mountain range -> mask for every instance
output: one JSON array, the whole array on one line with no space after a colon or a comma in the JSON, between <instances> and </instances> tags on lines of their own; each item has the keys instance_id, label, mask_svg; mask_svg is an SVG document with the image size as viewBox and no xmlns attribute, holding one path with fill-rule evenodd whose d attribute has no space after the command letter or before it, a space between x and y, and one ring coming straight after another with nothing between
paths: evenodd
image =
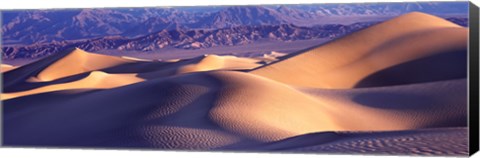
<instances>
[{"instance_id":1,"label":"mountain range","mask_svg":"<svg viewBox=\"0 0 480 158\"><path fill-rule=\"evenodd\" d=\"M95 51L108 49L125 50L151 51L167 47L186 49L193 49L206 48L218 46L228 46L249 44L259 40L282 41L289 41L325 38L336 38L344 35L367 27L377 22L365 22L363 23L357 23L350 25L341 25L337 24L316 26L312 27L302 27L289 24L273 25L251 26L241 26L211 30L188 30L182 29L168 30L164 30L144 36L135 38L130 38L122 36L108 36L99 38L67 41L58 41L49 43L14 46L6 46L2 47L2 55L4 59L29 58L33 58L45 56L69 48L75 47L91 51Z\"/></svg>"},{"instance_id":2,"label":"mountain range","mask_svg":"<svg viewBox=\"0 0 480 158\"><path fill-rule=\"evenodd\" d=\"M454 2L450 3L398 3L346 4L285 5L247 6L220 6L165 8L108 8L96 9L40 10L2 11L2 36L4 44L26 44L97 37L112 35L140 36L167 29L175 29L181 27L193 29L204 28L221 28L246 25L257 25L300 24L310 23L314 20L321 21L322 17L330 16L377 15L384 16L388 15L393 16L413 11L419 11L436 14L466 14L465 2Z\"/></svg>"},{"instance_id":3,"label":"mountain range","mask_svg":"<svg viewBox=\"0 0 480 158\"><path fill-rule=\"evenodd\" d=\"M326 17L339 17L356 16L360 17L371 16L394 16L413 11L420 11L433 14L444 15L449 20L461 25L467 26L467 18L457 15L466 15L465 7L466 2L450 2L448 3L409 3L333 4L291 5L238 6L177 7L173 8L162 7L156 8L108 8L96 9L40 10L2 11L2 54L4 59L39 57L52 53L66 47L77 46L88 51L93 51L103 49L117 49L121 50L130 49L147 51L169 46L177 48L190 49L211 47L221 45L227 45L246 44L259 39L290 40L311 39L329 37L337 37L373 24L380 20L353 22L349 24L338 24L326 21ZM268 34L277 34L278 38Z\"/></svg>"}]
</instances>

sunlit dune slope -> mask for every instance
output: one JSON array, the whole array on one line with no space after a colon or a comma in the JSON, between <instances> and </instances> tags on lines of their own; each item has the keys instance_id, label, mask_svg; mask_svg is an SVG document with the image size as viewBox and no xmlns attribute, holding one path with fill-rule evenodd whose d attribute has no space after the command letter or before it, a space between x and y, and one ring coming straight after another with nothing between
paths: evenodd
<instances>
[{"instance_id":1,"label":"sunlit dune slope","mask_svg":"<svg viewBox=\"0 0 480 158\"><path fill-rule=\"evenodd\" d=\"M15 67L11 65L5 64L1 64L1 69L0 70L2 73L7 72L16 68L17 67Z\"/></svg>"},{"instance_id":2,"label":"sunlit dune slope","mask_svg":"<svg viewBox=\"0 0 480 158\"><path fill-rule=\"evenodd\" d=\"M146 137L155 138L166 132L193 144L206 138L194 138L187 134L177 131L175 127L198 128L210 130L208 139L218 141L216 133L220 134L225 140L216 145L206 143L203 148L215 147L235 142L234 140L248 140L264 142L277 140L308 133L326 131L362 131L401 130L431 127L464 126L466 122L458 119L466 117L466 104L462 95L465 91L465 80L457 80L415 85L393 87L386 89L369 89L351 92L315 90L296 90L276 81L242 72L224 71L214 71L210 72L192 73L167 78L151 80L88 94L71 94L76 97L54 100L38 101L34 107L24 103L43 98L55 98L55 93L47 93L16 98L5 101L5 125L6 143L46 143L59 145L65 142L95 142L96 136L102 136L102 140L108 141L123 138L127 142L139 142L146 143L150 146L158 146L175 148L175 141L148 142L159 140L141 139ZM384 100L369 100L376 94L393 94ZM113 130L117 131L124 136L107 135ZM400 102L390 102L404 99L410 97L423 100L404 100ZM36 113L24 113L34 109ZM17 122L22 122L22 126L18 126ZM196 136L194 132L191 136Z\"/></svg>"},{"instance_id":3,"label":"sunlit dune slope","mask_svg":"<svg viewBox=\"0 0 480 158\"><path fill-rule=\"evenodd\" d=\"M136 74L110 74L99 71L91 71L88 76L79 80L71 82L56 84L49 85L29 90L17 92L9 93L2 93L0 98L3 100L29 95L48 92L76 89L102 89L113 88L130 84L143 81L143 79L136 77Z\"/></svg>"},{"instance_id":4,"label":"sunlit dune slope","mask_svg":"<svg viewBox=\"0 0 480 158\"><path fill-rule=\"evenodd\" d=\"M56 54L44 58L38 61L20 67L8 72L3 75L4 79L4 87L9 87L16 84L20 84L28 79L33 78L38 82L46 82L86 72L88 72L127 63L137 62L137 60L127 59L123 58L97 54L87 52L77 48L72 49L68 49Z\"/></svg>"},{"instance_id":5,"label":"sunlit dune slope","mask_svg":"<svg viewBox=\"0 0 480 158\"><path fill-rule=\"evenodd\" d=\"M412 12L373 26L312 49L308 50L290 58L262 67L251 72L252 73L273 79L291 85L297 86L327 88L346 88L380 86L425 82L440 80L462 78L466 77L466 61L467 29L435 16L417 12ZM383 72L376 79L369 76L379 72ZM366 79L382 81L382 83L371 83Z\"/></svg>"},{"instance_id":6,"label":"sunlit dune slope","mask_svg":"<svg viewBox=\"0 0 480 158\"><path fill-rule=\"evenodd\" d=\"M201 71L220 70L246 70L255 68L262 65L258 64L259 60L252 59L246 58L240 58L233 56L227 56L209 55L205 55L203 56L191 59L190 63L183 66L179 68L178 72L180 73L195 72Z\"/></svg>"},{"instance_id":7,"label":"sunlit dune slope","mask_svg":"<svg viewBox=\"0 0 480 158\"><path fill-rule=\"evenodd\" d=\"M105 68L127 63L135 62L135 60L128 59L97 54L89 53L77 48L64 57L60 60L56 61L46 68L39 73L38 72L37 78L42 81L51 81L56 79L81 73Z\"/></svg>"},{"instance_id":8,"label":"sunlit dune slope","mask_svg":"<svg viewBox=\"0 0 480 158\"><path fill-rule=\"evenodd\" d=\"M194 58L188 59L180 59L169 61L163 62L163 64L147 63L140 64L136 65L132 65L125 68L125 69L143 71L137 75L140 77L147 79L153 79L167 77L182 74L196 72L214 71L221 70L236 70L240 71L245 70L250 70L255 68L261 66L260 62L263 60L257 59L246 58L231 56L221 56L209 54L205 54ZM123 71L120 69L115 71L119 73Z\"/></svg>"},{"instance_id":9,"label":"sunlit dune slope","mask_svg":"<svg viewBox=\"0 0 480 158\"><path fill-rule=\"evenodd\" d=\"M261 66L259 59L242 58L231 56L203 55L192 59L184 59L173 62L159 62L126 57L118 57L89 53L77 48L70 51L67 50L60 55L55 55L47 57L39 61L22 67L16 71L10 72L3 75L7 79L4 81L5 89L7 94L3 95L2 100L8 99L15 97L40 93L58 90L64 90L78 88L111 88L137 82L144 79L150 79L194 72L217 70L249 70ZM109 74L107 79L101 81L110 86L105 86L96 82L86 82L81 75L86 73L92 73L88 78L92 78L92 74ZM121 84L114 84L120 80L127 80ZM135 82L129 82L136 76ZM67 80L74 83L64 83ZM124 78L129 75L128 79ZM108 82L115 82L111 84Z\"/></svg>"},{"instance_id":10,"label":"sunlit dune slope","mask_svg":"<svg viewBox=\"0 0 480 158\"><path fill-rule=\"evenodd\" d=\"M383 88L375 88L352 91L332 91L320 89L312 89L307 93L303 93L277 82L255 76L239 73L235 75L219 74L228 85L225 89L224 99L218 100L219 106L212 110L214 120L218 120L221 125L229 129L264 140L268 140L319 131L363 131L400 130L433 127L466 126L466 120L466 84L465 80L458 80Z\"/></svg>"}]
</instances>

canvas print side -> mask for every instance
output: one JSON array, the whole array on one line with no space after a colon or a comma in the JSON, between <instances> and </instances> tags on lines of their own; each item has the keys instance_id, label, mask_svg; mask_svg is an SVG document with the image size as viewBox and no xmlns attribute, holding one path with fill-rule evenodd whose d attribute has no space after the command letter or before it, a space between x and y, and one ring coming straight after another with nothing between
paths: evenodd
<instances>
[{"instance_id":1,"label":"canvas print side","mask_svg":"<svg viewBox=\"0 0 480 158\"><path fill-rule=\"evenodd\" d=\"M468 15L468 2L421 2L417 3L377 3L223 6L36 10L16 10L2 11L2 62L3 90L1 95L3 115L3 145L18 147L118 148L123 149L276 152L403 155L445 155L464 156L469 154L468 143L467 57L469 20Z\"/></svg>"}]
</instances>

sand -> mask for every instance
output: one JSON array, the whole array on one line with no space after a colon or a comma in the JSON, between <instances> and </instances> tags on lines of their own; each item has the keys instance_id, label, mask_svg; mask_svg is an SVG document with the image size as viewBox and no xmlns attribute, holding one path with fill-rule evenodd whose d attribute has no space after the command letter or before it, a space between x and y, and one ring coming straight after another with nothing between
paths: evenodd
<instances>
[{"instance_id":1,"label":"sand","mask_svg":"<svg viewBox=\"0 0 480 158\"><path fill-rule=\"evenodd\" d=\"M2 73L3 73L7 72L16 68L17 67L15 67L11 65L5 64L1 64L0 71Z\"/></svg>"},{"instance_id":2,"label":"sand","mask_svg":"<svg viewBox=\"0 0 480 158\"><path fill-rule=\"evenodd\" d=\"M136 74L109 74L104 72L98 71L91 71L88 76L79 80L71 82L65 83L55 84L44 86L37 88L29 90L17 92L9 93L4 93L0 95L0 97L4 100L29 95L57 91L75 89L106 89L118 87L135 83L143 81L143 79L136 77ZM34 78L28 80L36 80L33 82L38 82L38 79Z\"/></svg>"},{"instance_id":3,"label":"sand","mask_svg":"<svg viewBox=\"0 0 480 158\"><path fill-rule=\"evenodd\" d=\"M468 128L443 128L441 129L428 129L401 131L375 132L323 132L301 135L282 140L276 142L244 145L233 145L216 149L217 150L230 150L238 148L244 148L255 151L268 151L272 152L280 150L284 152L301 153L315 153L344 154L359 154L363 155L367 154L384 155L405 155L406 152L410 155L421 155L425 156L446 155L466 155L469 153L463 148L468 148L468 136L467 138ZM450 151L444 149L446 144L449 144Z\"/></svg>"},{"instance_id":4,"label":"sand","mask_svg":"<svg viewBox=\"0 0 480 158\"><path fill-rule=\"evenodd\" d=\"M127 63L134 62L135 60L128 59L89 53L77 48L66 56L59 60L51 64L43 70L36 76L39 80L44 81L50 81L61 78L85 72L92 71Z\"/></svg>"},{"instance_id":5,"label":"sand","mask_svg":"<svg viewBox=\"0 0 480 158\"><path fill-rule=\"evenodd\" d=\"M292 54L274 52L258 57L244 57L209 55L200 55L194 58L169 60L106 56L73 48L3 73L4 79L4 89L0 97L4 104L4 144L10 146L52 146L122 148L143 148L189 150L219 150L333 152L438 155L465 155L468 150L466 146L467 111L466 48L466 29L434 16L413 12L390 20L319 46ZM429 143L429 148L415 140Z\"/></svg>"},{"instance_id":6,"label":"sand","mask_svg":"<svg viewBox=\"0 0 480 158\"><path fill-rule=\"evenodd\" d=\"M250 73L267 77L290 85L299 86L336 89L340 88L345 89L357 87L367 87L369 86L356 85L375 73L401 64L424 59L428 61L429 58L436 58L436 56L465 56L466 50L468 30L443 19L422 13L413 12L370 27L312 49L306 51L299 54L283 60L257 69ZM412 83L419 82L412 77L426 72L410 72L409 71L396 73L382 78L382 80L394 80L399 73L404 74L408 74ZM421 67L428 64L438 65L445 64L449 67L457 67L458 64L465 64L465 62L452 62L441 63L438 61L423 63L420 60L416 67ZM456 76L455 71L450 74L439 74L443 76ZM390 85L395 84L385 83L377 86ZM290 76L297 73L302 73L294 77Z\"/></svg>"}]
</instances>

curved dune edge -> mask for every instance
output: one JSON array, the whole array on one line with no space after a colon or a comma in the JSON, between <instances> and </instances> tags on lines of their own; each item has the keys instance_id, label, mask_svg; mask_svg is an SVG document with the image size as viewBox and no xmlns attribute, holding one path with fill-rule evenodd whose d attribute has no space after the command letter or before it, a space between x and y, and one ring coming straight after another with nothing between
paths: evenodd
<instances>
[{"instance_id":1,"label":"curved dune edge","mask_svg":"<svg viewBox=\"0 0 480 158\"><path fill-rule=\"evenodd\" d=\"M255 59L239 57L231 56L222 56L207 54L189 59L180 59L169 61L167 61L165 66L146 72L139 74L139 77L150 79L162 78L176 75L196 72L217 71L222 70L239 71L250 70L258 67L262 65L261 62L263 61L260 59Z\"/></svg>"},{"instance_id":2,"label":"curved dune edge","mask_svg":"<svg viewBox=\"0 0 480 158\"><path fill-rule=\"evenodd\" d=\"M302 134L321 131L378 131L414 129L432 127L465 126L466 119L457 120L467 116L467 106L465 98L466 94L466 80L457 80L423 84L393 87L387 89L377 88L343 92L318 89L313 91L317 95L311 95L296 90L277 82L268 79L242 73L231 73L224 72L215 75L228 85L233 85L222 89L225 93L215 102L219 103L212 110L210 114L213 120L218 121L221 126L254 137L259 140L270 141ZM375 96L381 94L388 96L388 98L375 100ZM257 89L253 93L250 89Z\"/></svg>"},{"instance_id":3,"label":"curved dune edge","mask_svg":"<svg viewBox=\"0 0 480 158\"><path fill-rule=\"evenodd\" d=\"M199 57L192 59L191 60L195 63L185 65L179 68L178 72L179 74L183 73L196 72L204 71L219 70L241 70L252 69L260 66L262 65L257 63L261 60L259 60L246 58L241 58L233 56L227 56L209 55L206 55Z\"/></svg>"},{"instance_id":4,"label":"curved dune edge","mask_svg":"<svg viewBox=\"0 0 480 158\"><path fill-rule=\"evenodd\" d=\"M91 53L76 48L72 52L67 52L65 56L56 60L51 61L51 66L38 70L37 63L26 65L22 67L22 73L32 75L29 77L25 75L25 80L19 80L17 85L26 84L32 85L45 83L47 85L36 88L18 91L18 90L2 94L1 100L5 100L21 96L29 95L59 90L65 90L77 88L94 88L99 89L112 88L142 81L146 78L150 79L166 77L186 73L219 70L246 70L255 68L261 65L259 59L242 58L230 56L205 55L190 59L179 60L174 62L158 62L139 59L122 57L122 58ZM81 75L88 72L91 75L87 78L97 78L103 74L108 74L109 78L104 80L105 85L94 82L85 83L84 79L77 80L72 83L64 83L56 84L55 81L64 78ZM83 64L90 65L85 67L72 60L78 58L85 63ZM137 70L141 71L148 70L147 72L137 73L130 72ZM47 63L49 56L39 64ZM8 77L14 78L15 74L7 74ZM118 84L118 80L126 80L125 82ZM115 83L108 84L111 80ZM111 71L114 73L107 73Z\"/></svg>"},{"instance_id":5,"label":"curved dune edge","mask_svg":"<svg viewBox=\"0 0 480 158\"><path fill-rule=\"evenodd\" d=\"M261 60L267 64L269 64L276 61L280 60L281 58L287 55L287 53L278 52L276 51L271 51L273 52L263 54L261 57L255 57L253 58Z\"/></svg>"},{"instance_id":6,"label":"curved dune edge","mask_svg":"<svg viewBox=\"0 0 480 158\"><path fill-rule=\"evenodd\" d=\"M326 88L335 89L344 89L353 88L356 84L369 75L384 69L413 60L420 59L444 53L466 54L467 38L468 30L462 27L440 18L430 15L417 12L413 12L392 19L351 34L339 39L306 51L287 59L262 67L251 72L251 73L273 79L290 85L308 87ZM456 64L447 62L437 64ZM414 73L409 76L415 78ZM391 76L391 78L395 78L399 76ZM289 77L293 75L297 77Z\"/></svg>"},{"instance_id":7,"label":"curved dune edge","mask_svg":"<svg viewBox=\"0 0 480 158\"><path fill-rule=\"evenodd\" d=\"M0 71L2 73L3 73L7 72L16 68L17 67L15 67L11 65L5 64L1 64Z\"/></svg>"},{"instance_id":8,"label":"curved dune edge","mask_svg":"<svg viewBox=\"0 0 480 158\"><path fill-rule=\"evenodd\" d=\"M2 93L0 96L1 100L6 100L19 97L35 94L50 92L65 90L84 89L106 89L118 87L135 83L144 81L143 79L136 77L136 74L109 74L104 72L98 71L91 71L88 76L82 79L75 81L66 83L56 84L49 85L38 88L25 91L10 93Z\"/></svg>"},{"instance_id":9,"label":"curved dune edge","mask_svg":"<svg viewBox=\"0 0 480 158\"><path fill-rule=\"evenodd\" d=\"M422 155L429 156L436 155L463 156L468 155L468 128L437 128L433 129L410 130L400 131L361 132L324 132L305 134L273 142L256 144L242 145L234 145L218 148L215 150L234 150L239 149L255 151L267 151L271 152L280 150L284 152L314 153L349 154L401 155Z\"/></svg>"},{"instance_id":10,"label":"curved dune edge","mask_svg":"<svg viewBox=\"0 0 480 158\"><path fill-rule=\"evenodd\" d=\"M61 59L56 61L42 71L38 73L37 78L42 81L50 81L61 78L90 71L103 69L104 68L112 67L117 65L129 63L136 62L136 60L127 59L119 57L115 57L97 54L87 52L77 48L71 52L66 56Z\"/></svg>"}]
</instances>

